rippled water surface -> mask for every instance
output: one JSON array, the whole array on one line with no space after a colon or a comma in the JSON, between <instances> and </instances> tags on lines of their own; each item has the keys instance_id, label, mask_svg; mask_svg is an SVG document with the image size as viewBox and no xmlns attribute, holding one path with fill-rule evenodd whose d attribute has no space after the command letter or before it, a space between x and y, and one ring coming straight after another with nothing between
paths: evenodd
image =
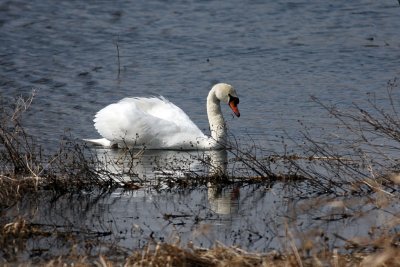
<instances>
[{"instance_id":1,"label":"rippled water surface","mask_svg":"<svg viewBox=\"0 0 400 267\"><path fill-rule=\"evenodd\" d=\"M314 116L320 110L309 99L310 94L335 103L345 103L365 99L367 92L378 92L385 87L386 81L398 75L400 58L399 21L397 17L399 10L396 1L340 1L330 2L242 1L217 2L211 1L153 1L140 3L99 1L95 3L84 3L72 1L51 2L43 1L3 1L1 5L0 68L1 81L0 88L1 96L7 98L36 89L38 93L29 118L29 124L35 134L54 145L66 129L79 138L98 136L92 125L93 115L105 105L127 96L163 95L184 109L202 129L208 129L204 100L211 85L218 81L228 82L236 87L241 99L242 119L234 120L227 114L230 127L236 136L253 135L258 139L272 140L284 130L295 137L299 127L297 119L318 124L325 121ZM117 58L117 42L120 50L120 69Z\"/></svg>"},{"instance_id":2,"label":"rippled water surface","mask_svg":"<svg viewBox=\"0 0 400 267\"><path fill-rule=\"evenodd\" d=\"M28 129L42 144L50 149L57 148L61 136L67 134L77 139L98 137L92 122L94 114L105 105L128 96L163 95L183 109L202 130L208 131L205 103L207 92L215 82L228 82L236 88L240 97L241 118L234 118L227 107L223 109L231 132L239 139L252 140L273 151L281 151L280 136L284 135L301 141L302 122L315 130L316 137L321 127L329 131L333 124L324 110L309 98L313 95L326 102L345 106L366 101L368 93L376 94L378 101L386 89L386 82L400 74L400 8L397 1L196 1L42 1L0 1L0 96L5 102L19 95L27 95L34 89L38 93L24 121ZM274 238L283 232L283 219L296 210L296 206L285 198L291 193L278 187L272 189L247 187L222 189L202 188L188 192L174 192L162 194L141 190L133 194L116 193L105 198L92 207L88 204L82 213L67 205L69 200L61 199L58 208L67 212L62 215L85 224L94 217L99 221L109 220L111 228L120 230L123 244L130 247L140 231L148 235L155 230L163 239L176 233L186 233L186 239L199 238L200 233L208 233L198 241L203 244L211 244L215 239L257 250L267 250L277 247L280 243ZM42 214L48 207L41 203L38 218L62 221L66 218ZM176 213L187 215L178 219L165 220L164 213ZM310 215L302 215L307 228L315 224ZM20 208L29 210L28 203L22 203ZM202 224L204 217L211 230ZM334 224L333 229L341 229L341 224ZM246 232L242 232L243 225L248 226Z\"/></svg>"}]
</instances>

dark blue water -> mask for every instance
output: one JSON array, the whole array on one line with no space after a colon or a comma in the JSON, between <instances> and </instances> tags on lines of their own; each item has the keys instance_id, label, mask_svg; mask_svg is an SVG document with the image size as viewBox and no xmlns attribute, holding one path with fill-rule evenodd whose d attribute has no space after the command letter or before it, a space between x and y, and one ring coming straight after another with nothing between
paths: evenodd
<instances>
[{"instance_id":1,"label":"dark blue water","mask_svg":"<svg viewBox=\"0 0 400 267\"><path fill-rule=\"evenodd\" d=\"M397 1L338 1L332 2L284 1L231 1L227 2L201 1L156 1L137 3L119 1L88 3L65 1L56 3L43 1L1 1L0 52L0 92L2 97L13 97L36 89L38 93L29 116L29 125L33 133L54 146L67 129L75 138L89 138L98 136L92 124L93 115L105 105L127 96L163 95L184 109L199 126L207 131L208 127L204 100L211 85L218 81L228 82L236 87L241 99L240 108L243 116L237 120L226 114L232 132L238 136L250 135L257 139L273 140L284 131L295 138L300 127L298 119L318 125L326 121L315 117L316 112L323 118L322 110L309 99L310 94L334 103L348 104L365 99L367 91L380 93L386 82L399 74L400 52L399 22L397 18L400 10ZM119 47L120 67L118 63L116 43Z\"/></svg>"},{"instance_id":2,"label":"dark blue water","mask_svg":"<svg viewBox=\"0 0 400 267\"><path fill-rule=\"evenodd\" d=\"M83 1L0 1L0 97L8 100L20 95L27 95L34 89L38 91L31 108L24 118L29 132L50 149L56 147L62 135L66 133L77 139L98 137L92 122L94 114L104 106L127 96L163 95L182 108L201 129L208 130L205 103L208 91L215 82L228 82L236 88L240 98L241 118L232 118L227 107L223 109L231 132L239 139L253 139L261 146L276 151L282 151L280 136L285 135L301 142L301 121L315 131L317 137L321 128L334 132L336 128L326 112L309 97L313 95L326 102L346 107L354 102L365 103L369 93L374 93L378 99L384 94L388 80L400 75L400 7L398 1L236 1ZM283 233L288 212L295 211L279 188L272 189L260 188L255 189L243 188L240 197L233 198L233 216L223 217L206 221L212 228L212 236L198 242L208 245L218 240L257 250L268 250L278 247L279 235ZM106 212L90 211L100 216L112 216L117 218L113 227L131 230L135 224L148 235L155 228L163 237L178 233L186 233L185 240L191 240L194 227L186 221L181 227L175 228L161 217L164 212L182 212L181 208L191 215L207 211L213 213L212 204L207 196L209 189L203 188L188 194L158 194L141 191L136 195L114 195L105 200ZM307 230L317 224L309 213L299 215ZM366 226L359 231L349 227L345 229L347 235L367 232ZM284 207L277 211L276 217L267 214L277 206ZM134 247L132 240L125 236L124 245ZM263 232L257 244L252 238L259 232ZM133 210L138 214L123 218L122 214L129 214ZM239 232L244 226L255 231ZM335 224L332 229L342 229L343 225ZM365 225L374 225L380 222L372 221ZM189 207L181 202L194 204ZM118 219L125 220L118 226Z\"/></svg>"}]
</instances>

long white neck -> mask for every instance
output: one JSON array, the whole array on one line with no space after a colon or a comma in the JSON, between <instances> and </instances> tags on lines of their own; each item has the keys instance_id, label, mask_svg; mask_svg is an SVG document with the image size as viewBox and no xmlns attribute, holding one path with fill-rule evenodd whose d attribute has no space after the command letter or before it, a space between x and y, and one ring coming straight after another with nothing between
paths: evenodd
<instances>
[{"instance_id":1,"label":"long white neck","mask_svg":"<svg viewBox=\"0 0 400 267\"><path fill-rule=\"evenodd\" d=\"M218 142L219 143L225 144L226 138L226 127L224 119L221 110L220 103L220 101L216 96L214 87L209 93L207 99L207 112L212 138Z\"/></svg>"}]
</instances>

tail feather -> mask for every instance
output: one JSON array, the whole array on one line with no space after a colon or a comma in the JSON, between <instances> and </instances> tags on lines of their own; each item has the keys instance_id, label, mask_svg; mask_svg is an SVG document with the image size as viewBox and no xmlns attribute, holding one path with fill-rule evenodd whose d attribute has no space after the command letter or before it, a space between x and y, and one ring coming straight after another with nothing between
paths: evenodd
<instances>
[{"instance_id":1,"label":"tail feather","mask_svg":"<svg viewBox=\"0 0 400 267\"><path fill-rule=\"evenodd\" d=\"M96 145L106 147L112 147L115 145L112 142L104 138L100 138L102 139L83 139L83 141Z\"/></svg>"}]
</instances>

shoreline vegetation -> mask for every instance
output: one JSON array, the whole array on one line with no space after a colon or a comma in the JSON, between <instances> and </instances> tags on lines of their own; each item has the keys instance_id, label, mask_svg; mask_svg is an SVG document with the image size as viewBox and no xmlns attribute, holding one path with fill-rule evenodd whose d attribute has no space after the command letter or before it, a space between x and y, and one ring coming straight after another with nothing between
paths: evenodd
<instances>
[{"instance_id":1,"label":"shoreline vegetation","mask_svg":"<svg viewBox=\"0 0 400 267\"><path fill-rule=\"evenodd\" d=\"M326 248L305 234L294 233L288 228L280 251L252 252L219 243L208 249L197 247L191 243L182 244L177 236L177 242L161 242L150 239L148 243L142 250L130 251L113 242L103 242L98 237L109 235L109 232L95 232L85 229L70 229L55 225L35 224L22 215L11 218L4 216L5 211L27 196L33 198L42 192L50 192L55 198L67 194L78 194L84 192L95 192L99 194L106 194L118 189L130 191L148 187L160 190L160 181L149 182L134 175L135 165L131 159L140 158L144 151L125 150L123 163L108 160L108 164L123 164L123 173L113 173L99 165L100 159L90 149L80 142L65 138L57 153L48 156L23 127L23 116L33 102L36 92L30 96L17 98L14 104L1 103L0 112L0 214L0 263L4 266L30 266L34 265L57 266L400 266L400 217L395 215L396 220L388 221L368 237L352 238L336 235L346 245L342 248ZM193 172L181 177L170 176L161 182L170 189L193 188L210 184L256 184L271 188L276 183L283 183L288 187L296 187L296 183L305 183L310 191L305 193L316 198L317 206L319 196L328 195L338 199L335 204L344 206L342 199L361 198L375 209L382 209L399 200L400 168L397 156L400 146L400 117L396 106L399 101L397 79L388 82L386 100L390 105L382 105L382 97L371 95L366 105L356 104L346 109L327 104L313 96L312 100L338 122L337 131L318 138L312 137L312 130L303 125L303 142L289 140L304 151L303 155L286 153L279 155L271 154L256 145L242 147L233 136L228 158L235 163L235 170L228 172L216 170L210 175ZM27 251L30 240L48 238L65 244L69 249L60 251L60 255L52 255L42 259L40 251ZM215 168L212 160L204 158L201 163L210 168Z\"/></svg>"}]
</instances>

